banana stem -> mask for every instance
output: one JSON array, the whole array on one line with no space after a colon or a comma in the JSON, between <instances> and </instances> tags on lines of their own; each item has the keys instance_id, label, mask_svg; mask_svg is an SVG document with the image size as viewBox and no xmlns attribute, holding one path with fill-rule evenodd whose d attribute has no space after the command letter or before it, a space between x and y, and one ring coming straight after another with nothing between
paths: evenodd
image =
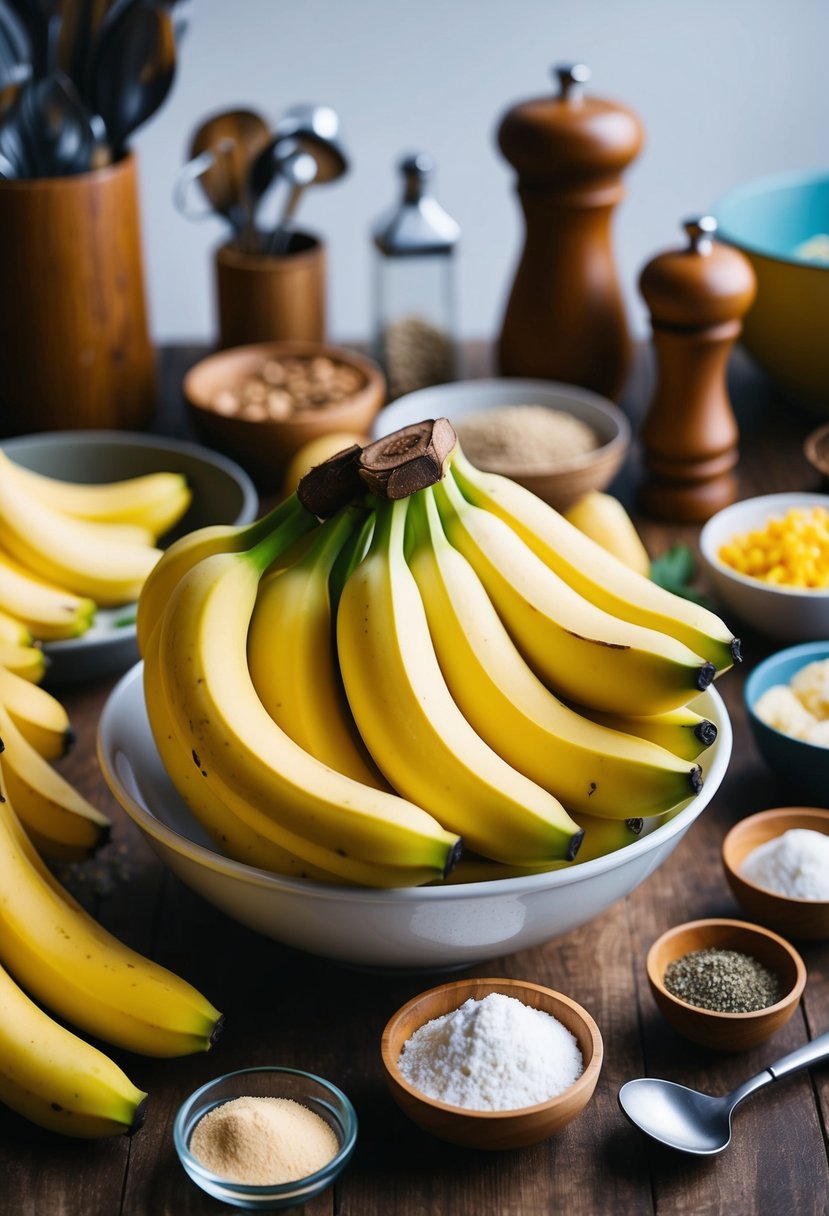
<instances>
[{"instance_id":1,"label":"banana stem","mask_svg":"<svg viewBox=\"0 0 829 1216\"><path fill-rule=\"evenodd\" d=\"M301 506L295 495L258 523L257 527L269 519L279 518L275 527L272 523L268 532L241 555L250 561L262 576L267 569L290 545L315 528L320 528L319 520Z\"/></svg>"},{"instance_id":2,"label":"banana stem","mask_svg":"<svg viewBox=\"0 0 829 1216\"><path fill-rule=\"evenodd\" d=\"M350 537L346 539L332 566L329 576L329 587L332 615L335 614L346 583L362 560L366 553L375 524L374 507L365 509L361 524L353 530Z\"/></svg>"},{"instance_id":3,"label":"banana stem","mask_svg":"<svg viewBox=\"0 0 829 1216\"><path fill-rule=\"evenodd\" d=\"M280 503L263 517L249 525L244 531L245 538L252 547L269 536L281 525L288 520L293 519L300 504L295 492ZM316 521L316 517L303 509L311 521Z\"/></svg>"}]
</instances>

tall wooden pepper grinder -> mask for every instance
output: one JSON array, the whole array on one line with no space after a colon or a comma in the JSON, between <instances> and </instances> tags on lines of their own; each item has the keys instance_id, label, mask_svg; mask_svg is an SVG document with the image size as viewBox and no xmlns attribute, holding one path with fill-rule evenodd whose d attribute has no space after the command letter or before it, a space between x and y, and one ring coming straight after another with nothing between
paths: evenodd
<instances>
[{"instance_id":1,"label":"tall wooden pepper grinder","mask_svg":"<svg viewBox=\"0 0 829 1216\"><path fill-rule=\"evenodd\" d=\"M706 216L684 222L688 245L656 256L643 269L638 285L651 313L657 368L657 386L641 430L647 476L641 492L642 507L651 515L680 522L702 522L737 498L738 427L730 404L726 381L726 366L731 349L742 329L742 318L755 298L755 275L746 258L737 250L712 240L717 227L714 217Z\"/></svg>"},{"instance_id":2,"label":"tall wooden pepper grinder","mask_svg":"<svg viewBox=\"0 0 829 1216\"><path fill-rule=\"evenodd\" d=\"M498 346L498 364L503 375L546 378L581 385L616 399L622 391L630 359L630 340L612 252L611 229L612 213L624 194L620 176L641 149L644 130L635 114L622 105L583 94L591 72L582 64L555 67L560 93L520 103L504 114L498 133L499 147L518 173L518 193L526 220L525 244L506 310Z\"/></svg>"}]
</instances>

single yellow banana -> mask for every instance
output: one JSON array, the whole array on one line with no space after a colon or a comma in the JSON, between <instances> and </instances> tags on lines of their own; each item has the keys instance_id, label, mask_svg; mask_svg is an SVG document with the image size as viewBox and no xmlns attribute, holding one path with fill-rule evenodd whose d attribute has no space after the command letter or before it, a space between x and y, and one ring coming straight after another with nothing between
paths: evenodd
<instances>
[{"instance_id":1,"label":"single yellow banana","mask_svg":"<svg viewBox=\"0 0 829 1216\"><path fill-rule=\"evenodd\" d=\"M44 581L20 565L0 547L0 608L23 623L34 637L40 640L57 640L80 636L88 630L95 616L96 606L93 600L76 596L67 590Z\"/></svg>"},{"instance_id":2,"label":"single yellow banana","mask_svg":"<svg viewBox=\"0 0 829 1216\"><path fill-rule=\"evenodd\" d=\"M508 763L557 797L581 826L583 814L620 820L661 813L691 798L701 787L701 771L652 743L602 727L563 704L540 682L518 652L480 581L467 559L447 541L431 488L414 495L409 509L408 561L420 589L441 670L455 701L478 734Z\"/></svg>"},{"instance_id":3,"label":"single yellow banana","mask_svg":"<svg viewBox=\"0 0 829 1216\"><path fill-rule=\"evenodd\" d=\"M193 815L225 855L247 865L292 877L331 883L343 883L347 880L311 864L251 828L227 806L204 779L199 769L194 765L191 754L180 743L166 697L159 667L159 646L160 630L157 626L151 634L146 647L143 687L148 718L161 761L178 793Z\"/></svg>"},{"instance_id":4,"label":"single yellow banana","mask_svg":"<svg viewBox=\"0 0 829 1216\"><path fill-rule=\"evenodd\" d=\"M146 580L139 599L136 623L139 651L143 655L153 629L159 620L174 589L191 568L204 558L219 553L242 552L264 538L280 524L296 506L296 496L292 495L267 515L250 525L213 525L195 530L180 538L166 549L161 559Z\"/></svg>"},{"instance_id":5,"label":"single yellow banana","mask_svg":"<svg viewBox=\"0 0 829 1216\"><path fill-rule=\"evenodd\" d=\"M6 786L25 828L36 848L46 856L56 860L83 860L109 839L111 825L109 819L90 803L22 736L0 699L0 741L5 747L2 759Z\"/></svg>"},{"instance_id":6,"label":"single yellow banana","mask_svg":"<svg viewBox=\"0 0 829 1216\"><path fill-rule=\"evenodd\" d=\"M143 1123L147 1097L109 1057L53 1020L24 993L4 969L0 966L0 1100L28 1120L51 1131L78 1138L102 1138L136 1131Z\"/></svg>"},{"instance_id":7,"label":"single yellow banana","mask_svg":"<svg viewBox=\"0 0 829 1216\"><path fill-rule=\"evenodd\" d=\"M673 637L617 618L584 598L542 562L502 518L467 501L451 476L436 484L435 494L448 540L466 556L483 583L510 635L536 674L560 696L581 704L615 712L658 713L685 703L711 683L716 669Z\"/></svg>"},{"instance_id":8,"label":"single yellow banana","mask_svg":"<svg viewBox=\"0 0 829 1216\"><path fill-rule=\"evenodd\" d=\"M659 715L643 716L616 714L605 714L592 710L580 711L595 721L611 728L652 742L669 751L675 756L688 760L696 760L716 739L718 734L716 724L694 710L692 706L683 706Z\"/></svg>"},{"instance_id":9,"label":"single yellow banana","mask_svg":"<svg viewBox=\"0 0 829 1216\"><path fill-rule=\"evenodd\" d=\"M48 691L0 666L0 704L4 705L14 723L22 735L45 760L53 760L62 757L70 747L74 739L67 712L61 703Z\"/></svg>"},{"instance_id":10,"label":"single yellow banana","mask_svg":"<svg viewBox=\"0 0 829 1216\"><path fill-rule=\"evenodd\" d=\"M389 787L364 748L346 700L336 656L329 583L331 570L345 543L363 522L363 513L347 509L319 526L303 558L260 584L248 635L248 664L254 688L271 717L292 740L323 763L357 781L387 791Z\"/></svg>"},{"instance_id":11,"label":"single yellow banana","mask_svg":"<svg viewBox=\"0 0 829 1216\"><path fill-rule=\"evenodd\" d=\"M715 666L720 673L740 660L740 643L716 614L666 590L634 571L572 525L551 507L512 480L476 469L457 448L452 460L452 474L468 501L489 511L507 523L536 555L586 600L623 620L671 635Z\"/></svg>"},{"instance_id":12,"label":"single yellow banana","mask_svg":"<svg viewBox=\"0 0 829 1216\"><path fill-rule=\"evenodd\" d=\"M488 881L519 877L571 868L624 847L638 839L642 832L645 821L640 817L623 820L599 819L584 815L578 817L585 836L573 862L559 861L543 866L511 866L471 855L463 856L454 870L440 885Z\"/></svg>"},{"instance_id":13,"label":"single yellow banana","mask_svg":"<svg viewBox=\"0 0 829 1216\"><path fill-rule=\"evenodd\" d=\"M176 1056L209 1050L221 1026L220 1014L196 989L158 964L138 954L108 932L68 895L44 865L14 814L12 801L0 805L0 890L14 891L14 898L0 901L0 961L33 996L70 1023L112 1044L144 1055Z\"/></svg>"},{"instance_id":14,"label":"single yellow banana","mask_svg":"<svg viewBox=\"0 0 829 1216\"><path fill-rule=\"evenodd\" d=\"M177 736L208 784L245 823L298 856L348 880L374 886L413 885L444 874L456 859L460 842L428 813L396 796L364 786L322 764L291 740L272 720L256 694L247 665L246 640L260 578L273 559L295 537L319 525L296 502L280 528L248 552L214 554L198 562L174 589L160 624L160 672Z\"/></svg>"},{"instance_id":15,"label":"single yellow banana","mask_svg":"<svg viewBox=\"0 0 829 1216\"><path fill-rule=\"evenodd\" d=\"M15 469L18 477L30 492L54 509L77 518L96 522L133 524L149 530L156 538L169 529L184 513L192 498L185 475L173 472L157 472L109 483L75 483L54 478L16 464Z\"/></svg>"},{"instance_id":16,"label":"single yellow banana","mask_svg":"<svg viewBox=\"0 0 829 1216\"><path fill-rule=\"evenodd\" d=\"M15 674L20 678L36 684L43 680L48 664L47 657L41 648L36 645L21 646L0 639L0 666Z\"/></svg>"},{"instance_id":17,"label":"single yellow banana","mask_svg":"<svg viewBox=\"0 0 829 1216\"><path fill-rule=\"evenodd\" d=\"M3 548L24 566L43 578L69 590L79 596L92 598L100 605L115 605L136 600L146 577L161 555L151 544L125 542L123 528L133 529L133 525L95 524L74 519L52 508L30 494L21 493L16 477L6 475L11 463L0 451L0 532ZM106 529L115 529L119 535L115 540Z\"/></svg>"},{"instance_id":18,"label":"single yellow banana","mask_svg":"<svg viewBox=\"0 0 829 1216\"><path fill-rule=\"evenodd\" d=\"M393 502L378 501L376 525L368 553L345 583L337 614L337 646L346 693L358 728L376 763L395 789L429 811L481 855L512 864L530 864L575 856L582 834L556 798L507 764L472 728L450 695L435 655L422 598L404 555L405 522L410 499Z\"/></svg>"},{"instance_id":19,"label":"single yellow banana","mask_svg":"<svg viewBox=\"0 0 829 1216\"><path fill-rule=\"evenodd\" d=\"M650 558L630 516L622 503L613 495L597 490L590 490L577 499L563 514L565 519L628 567L648 578L651 567Z\"/></svg>"},{"instance_id":20,"label":"single yellow banana","mask_svg":"<svg viewBox=\"0 0 829 1216\"><path fill-rule=\"evenodd\" d=\"M30 646L34 640L33 635L24 622L14 616L0 609L0 640L20 646Z\"/></svg>"}]
</instances>

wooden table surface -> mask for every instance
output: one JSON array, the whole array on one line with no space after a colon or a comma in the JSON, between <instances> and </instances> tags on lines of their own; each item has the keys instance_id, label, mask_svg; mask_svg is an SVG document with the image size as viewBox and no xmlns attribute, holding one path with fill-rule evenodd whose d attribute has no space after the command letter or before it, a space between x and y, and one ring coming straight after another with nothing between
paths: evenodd
<instances>
[{"instance_id":1,"label":"wooden table surface","mask_svg":"<svg viewBox=\"0 0 829 1216\"><path fill-rule=\"evenodd\" d=\"M435 1141L409 1124L385 1092L379 1054L380 1033L389 1015L408 998L446 977L437 974L383 975L358 971L283 948L240 927L193 894L163 867L107 791L95 759L96 724L113 681L61 691L79 738L62 768L84 793L112 816L124 864L111 893L89 901L108 928L198 985L226 1014L226 1032L209 1055L161 1062L112 1052L151 1097L147 1125L134 1137L101 1142L70 1141L41 1132L0 1108L0 1212L5 1216L208 1216L229 1210L190 1184L174 1153L171 1125L178 1105L192 1089L221 1072L276 1061L322 1074L344 1089L356 1107L361 1127L356 1154L336 1187L306 1206L307 1216L519 1216L633 1214L784 1216L829 1212L829 1178L825 1130L829 1117L829 1067L801 1073L748 1100L735 1117L733 1145L723 1156L708 1160L686 1158L652 1144L626 1123L616 1102L623 1081L648 1073L721 1093L829 1027L829 943L801 945L809 976L801 1008L776 1038L748 1054L716 1054L684 1042L660 1019L647 988L644 960L648 945L668 926L697 917L739 915L720 868L720 844L727 829L747 813L793 801L790 791L765 768L748 735L741 699L743 676L773 645L744 633L745 664L718 683L735 726L735 747L727 778L710 805L666 863L634 892L591 923L542 947L492 961L463 973L525 978L561 990L586 1006L599 1024L605 1043L604 1067L591 1105L559 1137L531 1149L493 1154L462 1150ZM818 489L818 479L801 456L802 439L816 421L773 401L767 383L738 351L732 361L732 393L741 429L741 496L775 490ZM179 403L180 375L203 351L180 347L160 352L163 403L156 426L167 434L187 434ZM632 419L640 418L650 383L649 357L641 351L625 402ZM697 530L638 520L653 555L678 538L694 541ZM636 455L615 488L630 503L636 480ZM469 375L487 369L484 349L467 350Z\"/></svg>"}]
</instances>

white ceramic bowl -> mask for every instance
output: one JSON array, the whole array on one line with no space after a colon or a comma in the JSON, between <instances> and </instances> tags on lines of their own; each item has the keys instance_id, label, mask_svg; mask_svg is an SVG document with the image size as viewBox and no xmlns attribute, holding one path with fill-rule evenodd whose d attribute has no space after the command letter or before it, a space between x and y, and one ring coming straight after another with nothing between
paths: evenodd
<instances>
[{"instance_id":1,"label":"white ceramic bowl","mask_svg":"<svg viewBox=\"0 0 829 1216\"><path fill-rule=\"evenodd\" d=\"M553 467L532 472L504 468L499 470L520 483L559 510L564 510L589 490L601 490L608 486L624 462L630 443L630 426L621 409L609 400L582 388L544 380L502 378L456 382L433 386L402 396L381 411L374 420L373 437L379 438L401 427L429 418L446 417L456 425L467 415L513 405L539 405L568 414L588 425L598 437L599 447Z\"/></svg>"},{"instance_id":2,"label":"white ceramic bowl","mask_svg":"<svg viewBox=\"0 0 829 1216\"><path fill-rule=\"evenodd\" d=\"M258 498L251 479L237 464L194 443L151 435L116 431L80 431L29 435L4 441L1 447L15 463L59 479L88 483L114 481L161 471L181 472L186 475L193 494L188 510L173 530L160 540L162 547L195 528L215 524L241 524L253 521L258 511ZM138 659L134 604L99 610L91 628L83 636L44 644L50 663L46 679L49 685L97 679L127 670Z\"/></svg>"},{"instance_id":3,"label":"white ceramic bowl","mask_svg":"<svg viewBox=\"0 0 829 1216\"><path fill-rule=\"evenodd\" d=\"M287 945L349 963L388 969L462 967L535 946L589 921L648 877L667 857L711 799L724 778L732 743L729 718L719 694L711 688L694 701L694 705L718 726L718 739L702 756L704 788L681 812L623 849L566 871L472 884L385 891L331 886L279 876L232 861L217 853L173 788L155 749L144 706L141 664L126 674L113 691L101 715L98 740L99 761L110 789L165 863L188 885L237 921Z\"/></svg>"},{"instance_id":4,"label":"white ceramic bowl","mask_svg":"<svg viewBox=\"0 0 829 1216\"><path fill-rule=\"evenodd\" d=\"M788 492L755 497L733 504L714 515L703 527L699 540L701 556L708 573L714 595L720 603L742 621L768 636L790 641L810 641L829 637L829 590L778 587L738 573L719 559L718 552L721 546L734 537L764 526L771 517L783 517L791 508L819 506L829 510L829 495L800 492Z\"/></svg>"}]
</instances>

